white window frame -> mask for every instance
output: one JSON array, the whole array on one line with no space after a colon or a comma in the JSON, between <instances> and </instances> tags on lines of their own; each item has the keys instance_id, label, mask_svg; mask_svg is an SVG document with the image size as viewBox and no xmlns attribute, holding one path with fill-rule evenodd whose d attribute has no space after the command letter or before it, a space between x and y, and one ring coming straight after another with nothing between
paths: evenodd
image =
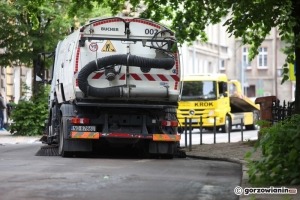
<instances>
[{"instance_id":1,"label":"white window frame","mask_svg":"<svg viewBox=\"0 0 300 200\"><path fill-rule=\"evenodd\" d=\"M266 47L259 47L259 53L257 57L257 63L258 69L267 69L268 67L268 48Z\"/></svg>"},{"instance_id":2,"label":"white window frame","mask_svg":"<svg viewBox=\"0 0 300 200\"><path fill-rule=\"evenodd\" d=\"M253 68L251 66L251 62L249 60L249 48L247 47L243 47L242 50L242 66L246 68L244 69L249 69Z\"/></svg>"}]
</instances>

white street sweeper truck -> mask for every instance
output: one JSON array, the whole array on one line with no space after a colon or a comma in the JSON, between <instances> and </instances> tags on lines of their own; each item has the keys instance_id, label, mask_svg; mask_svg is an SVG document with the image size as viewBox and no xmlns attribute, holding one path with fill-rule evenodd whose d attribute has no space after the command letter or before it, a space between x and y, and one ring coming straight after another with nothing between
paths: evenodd
<instances>
[{"instance_id":1,"label":"white street sweeper truck","mask_svg":"<svg viewBox=\"0 0 300 200\"><path fill-rule=\"evenodd\" d=\"M125 146L129 145L139 151L162 156L172 157L176 150L180 137L177 130L178 124L176 116L176 110L181 88L179 57L174 34L170 29L155 22L139 18L127 18L114 17L102 19L93 19L58 43L55 53L55 59L52 72L51 89L49 100L49 118L47 122L46 143L50 145L56 144L60 155L64 157L76 152L88 152L98 148Z\"/></svg>"}]
</instances>

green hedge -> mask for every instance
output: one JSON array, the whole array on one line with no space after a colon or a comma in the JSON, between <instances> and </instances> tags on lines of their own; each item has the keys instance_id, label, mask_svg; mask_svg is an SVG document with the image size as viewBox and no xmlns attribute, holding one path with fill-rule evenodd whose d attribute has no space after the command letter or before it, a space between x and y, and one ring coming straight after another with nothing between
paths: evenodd
<instances>
[{"instance_id":1,"label":"green hedge","mask_svg":"<svg viewBox=\"0 0 300 200\"><path fill-rule=\"evenodd\" d=\"M10 132L15 135L31 136L38 135L43 135L45 126L45 121L48 116L48 96L49 86L40 85L37 94L33 97L28 100L24 99L19 101L16 105L11 114L11 118L13 121L9 128Z\"/></svg>"},{"instance_id":2,"label":"green hedge","mask_svg":"<svg viewBox=\"0 0 300 200\"><path fill-rule=\"evenodd\" d=\"M279 185L288 184L292 185L296 184L300 184L300 115L293 115L292 117L281 122L276 123L270 127L260 129L261 136L260 139L255 146L255 150L262 149L262 157L259 161L255 161L251 160L251 152L246 156L248 163L249 171L248 169L249 178L249 182L255 184L264 184Z\"/></svg>"}]
</instances>

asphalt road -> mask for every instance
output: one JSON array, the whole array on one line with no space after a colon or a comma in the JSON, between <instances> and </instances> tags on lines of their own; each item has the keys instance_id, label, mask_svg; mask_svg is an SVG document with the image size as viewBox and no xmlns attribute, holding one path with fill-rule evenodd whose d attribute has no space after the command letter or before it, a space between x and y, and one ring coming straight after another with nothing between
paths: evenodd
<instances>
[{"instance_id":1,"label":"asphalt road","mask_svg":"<svg viewBox=\"0 0 300 200\"><path fill-rule=\"evenodd\" d=\"M171 160L157 159L141 159L129 156L122 158L118 156L102 157L85 157L63 158L56 156L34 156L41 145L37 143L32 144L0 145L0 200L57 200L61 199L68 200L115 200L198 200L233 200L239 198L234 193L234 188L241 183L241 165L233 163L217 161L177 158Z\"/></svg>"}]
</instances>

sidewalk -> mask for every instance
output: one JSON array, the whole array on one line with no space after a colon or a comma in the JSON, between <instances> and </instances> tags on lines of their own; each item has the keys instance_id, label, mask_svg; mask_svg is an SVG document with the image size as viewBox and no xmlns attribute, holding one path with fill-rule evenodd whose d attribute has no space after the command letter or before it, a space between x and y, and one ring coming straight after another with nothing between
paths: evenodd
<instances>
[{"instance_id":1,"label":"sidewalk","mask_svg":"<svg viewBox=\"0 0 300 200\"><path fill-rule=\"evenodd\" d=\"M187 157L199 159L212 160L232 162L236 163L241 164L242 170L242 175L241 182L239 186L243 189L248 188L255 188L248 183L248 178L246 162L244 158L245 153L252 150L254 148L246 142L236 142L232 143L221 143L211 144L197 145L193 145L190 152L188 147L183 149L186 153ZM271 200L275 199L282 200L300 200L300 185L294 186L283 186L290 189L295 188L297 189L297 194L255 194L245 195L243 194L239 196L239 200ZM254 158L259 158L261 153L256 151L253 155ZM280 188L280 186L274 186L274 188ZM267 189L272 186L266 186ZM231 191L234 192L234 189Z\"/></svg>"},{"instance_id":2,"label":"sidewalk","mask_svg":"<svg viewBox=\"0 0 300 200\"><path fill-rule=\"evenodd\" d=\"M38 140L42 137L40 136L13 136L10 132L1 130L0 133L0 147L1 145L18 144L25 144L38 143L42 143Z\"/></svg>"}]
</instances>

